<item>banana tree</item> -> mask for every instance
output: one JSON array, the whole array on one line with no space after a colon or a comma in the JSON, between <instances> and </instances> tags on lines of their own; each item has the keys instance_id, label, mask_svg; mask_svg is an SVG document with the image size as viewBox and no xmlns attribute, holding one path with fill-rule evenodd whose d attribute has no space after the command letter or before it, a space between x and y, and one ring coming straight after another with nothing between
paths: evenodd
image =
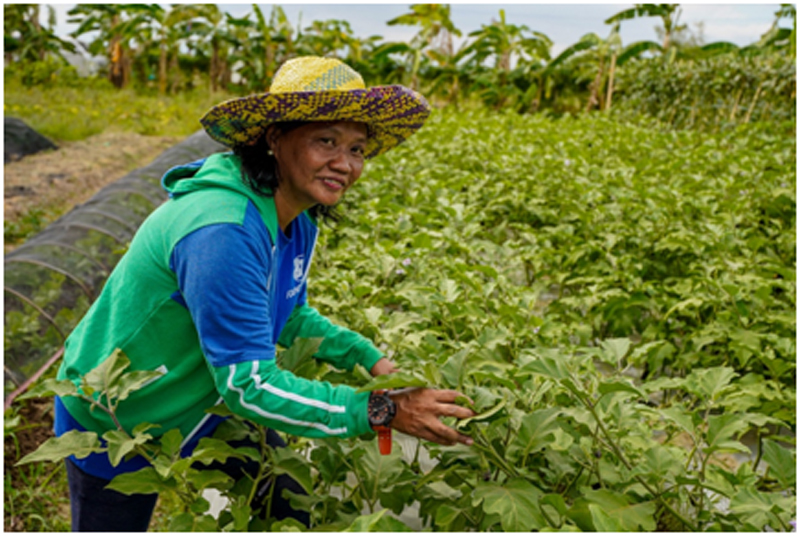
<instances>
[{"instance_id":1,"label":"banana tree","mask_svg":"<svg viewBox=\"0 0 800 536\"><path fill-rule=\"evenodd\" d=\"M677 23L681 14L681 10L678 4L635 4L633 8L627 9L619 12L607 19L604 23L609 24L621 23L624 20L629 20L642 17L657 17L661 18L663 26L663 40L661 47L666 52L670 47L673 35L681 31L686 29L686 25Z\"/></svg>"},{"instance_id":2,"label":"banana tree","mask_svg":"<svg viewBox=\"0 0 800 536\"><path fill-rule=\"evenodd\" d=\"M107 57L108 63L108 76L113 85L118 88L125 87L130 80L131 61L129 55L129 44L130 36L121 35L119 28L124 19L126 5L110 4L79 4L67 12L71 17L68 22L79 25L70 35L75 38L88 33L95 33L91 42L84 47L90 54Z\"/></svg>"},{"instance_id":3,"label":"banana tree","mask_svg":"<svg viewBox=\"0 0 800 536\"><path fill-rule=\"evenodd\" d=\"M352 48L352 42L356 39L348 21L331 19L323 21L316 20L309 26L305 28L302 34L298 35L296 42L296 48L300 55L309 55L346 57Z\"/></svg>"},{"instance_id":4,"label":"banana tree","mask_svg":"<svg viewBox=\"0 0 800 536\"><path fill-rule=\"evenodd\" d=\"M544 67L550 58L549 52L552 42L545 34L532 30L526 25L507 24L505 12L502 8L499 12L500 19L469 34L474 40L459 52L458 59L464 61L464 67L472 71L475 82L473 86L482 96L486 102L500 108L514 98L522 99L526 91L513 82L518 81L523 82L530 79L530 73ZM516 61L518 68L517 76L512 76L512 60ZM487 68L485 63L493 61L493 69Z\"/></svg>"},{"instance_id":5,"label":"banana tree","mask_svg":"<svg viewBox=\"0 0 800 536\"><path fill-rule=\"evenodd\" d=\"M54 35L55 22L55 13L52 7L48 5L48 27L42 27L40 20L40 4L4 4L4 53L7 61L43 61L48 54L55 55L65 61L62 54L64 50L75 52L75 45Z\"/></svg>"},{"instance_id":6,"label":"banana tree","mask_svg":"<svg viewBox=\"0 0 800 536\"><path fill-rule=\"evenodd\" d=\"M140 44L140 54L146 54L149 49L158 49L158 87L159 93L164 94L169 90L174 93L177 89L180 81L180 71L178 67L179 44L188 36L187 24L195 16L195 6L190 4L176 5L170 9L166 9L157 4L129 4L125 9L129 16L126 21L119 25L118 31L132 41Z\"/></svg>"},{"instance_id":7,"label":"banana tree","mask_svg":"<svg viewBox=\"0 0 800 536\"><path fill-rule=\"evenodd\" d=\"M781 8L775 12L775 19L771 27L761 38L755 46L762 49L772 48L773 49L787 49L791 57L795 58L796 52L796 7L792 4L781 4ZM782 18L792 18L792 29L777 26Z\"/></svg>"},{"instance_id":8,"label":"banana tree","mask_svg":"<svg viewBox=\"0 0 800 536\"><path fill-rule=\"evenodd\" d=\"M399 16L387 22L389 26L401 25L414 26L419 26L420 30L410 41L407 47L394 47L395 52L401 52L409 58L410 67L407 71L410 79L408 83L415 89L419 86L419 72L421 67L426 60L433 59L438 62L440 66L448 63L448 58L453 58L453 36L462 36L461 31L452 24L450 6L446 4L413 4L410 12Z\"/></svg>"},{"instance_id":9,"label":"banana tree","mask_svg":"<svg viewBox=\"0 0 800 536\"><path fill-rule=\"evenodd\" d=\"M228 56L230 45L236 41L231 31L230 17L214 4L192 4L188 10L186 23L187 31L186 45L198 55L207 56L209 60L209 76L210 92L215 92L229 81L231 72Z\"/></svg>"},{"instance_id":10,"label":"banana tree","mask_svg":"<svg viewBox=\"0 0 800 536\"><path fill-rule=\"evenodd\" d=\"M237 45L231 57L232 63L239 66L238 72L242 82L249 91L259 91L266 87L280 64L284 61L296 55L294 35L295 31L282 8L276 5L271 10L269 23L258 5L253 4L254 21L250 20L249 13L242 18L230 20L236 35Z\"/></svg>"}]
</instances>

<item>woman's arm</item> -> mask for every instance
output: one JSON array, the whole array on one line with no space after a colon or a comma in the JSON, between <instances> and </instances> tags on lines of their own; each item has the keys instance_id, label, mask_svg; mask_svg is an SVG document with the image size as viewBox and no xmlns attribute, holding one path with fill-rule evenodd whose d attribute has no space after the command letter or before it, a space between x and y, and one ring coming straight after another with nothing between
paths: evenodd
<instances>
[{"instance_id":1,"label":"woman's arm","mask_svg":"<svg viewBox=\"0 0 800 536\"><path fill-rule=\"evenodd\" d=\"M174 298L184 303L192 317L203 352L217 388L231 410L258 423L294 434L313 437L337 436L344 437L359 435L369 430L366 410L368 393L356 393L352 387L302 379L276 366L273 326L267 280L270 267L269 243L266 236L258 235L264 227L257 220L250 225L218 224L202 228L186 236L175 246L171 258L171 267L177 276L179 291Z\"/></svg>"},{"instance_id":2,"label":"woman's arm","mask_svg":"<svg viewBox=\"0 0 800 536\"><path fill-rule=\"evenodd\" d=\"M315 357L336 367L347 370L352 370L356 364L360 364L370 371L383 359L383 353L375 347L373 343L361 335L348 329L334 324L314 308L306 303L295 308L283 329L278 340L279 344L285 347L290 347L296 338L324 338ZM382 364L377 367L382 373L386 373L386 365Z\"/></svg>"}]
</instances>

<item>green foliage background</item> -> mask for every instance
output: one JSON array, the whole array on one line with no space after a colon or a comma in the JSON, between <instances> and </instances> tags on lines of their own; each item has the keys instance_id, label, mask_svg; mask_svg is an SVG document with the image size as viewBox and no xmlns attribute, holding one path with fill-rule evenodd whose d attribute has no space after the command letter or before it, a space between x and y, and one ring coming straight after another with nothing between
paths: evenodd
<instances>
[{"instance_id":1,"label":"green foliage background","mask_svg":"<svg viewBox=\"0 0 800 536\"><path fill-rule=\"evenodd\" d=\"M404 372L386 380L334 370L311 359L316 341L300 342L280 356L280 365L306 377L365 386L422 385L460 389L472 398L478 418L453 424L475 438L475 446L446 448L411 440L411 451L380 457L373 438L316 442L295 438L284 451L235 452L218 441L250 434L234 418L191 459L258 458L272 473L294 476L311 495L292 500L312 514L312 530L410 530L398 517L413 510L422 528L434 530L735 531L788 530L796 514L796 118L795 31L776 26L779 18L796 18L793 6L783 5L771 30L750 47L681 43L675 5L647 5L619 13L606 39L591 34L556 58L550 58L548 36L501 18L473 33L459 52L448 48L448 36L457 35L446 5L420 5L389 24L416 24L421 30L410 44L356 38L343 21L320 21L296 31L278 7L231 21L212 6L166 10L158 6L79 6L73 14L102 29L93 49L118 51L102 77L83 79L58 59L59 40L30 22L31 5L6 7L7 52L25 60L6 68L4 110L57 140L81 139L110 127L150 134L190 135L205 109L222 99L264 88L281 60L307 53L338 55L364 74L368 84L412 84L437 105L426 127L396 150L369 163L365 175L341 205L342 222L323 232L311 274L310 301L334 320L376 340ZM292 522L251 520L248 500L258 481L231 482L220 475L201 476L174 454L179 436L143 428L109 433L110 456L145 451L158 468L115 482L124 491L162 491L155 530L294 530ZM65 530L64 514L43 505L64 503L64 475L46 461L97 448L96 438L82 436L48 444L5 482L6 517L23 514L30 530ZM35 310L6 314L6 346L53 352L63 337L39 322ZM617 36L619 22L646 12L662 18L671 40L623 48ZM16 404L6 413L6 462L20 460L17 436L29 427ZM119 397L145 376L123 376L124 360L118 362L110 385L92 375L92 389ZM206 514L206 488L215 488L230 500L218 519ZM43 300L64 291L63 278L42 276L36 287ZM185 55L178 46L189 22L202 39ZM58 312L64 330L71 329L89 304ZM243 63L240 82L232 83L218 55ZM32 394L61 392L46 380ZM158 30L159 39L135 40L144 31Z\"/></svg>"}]
</instances>

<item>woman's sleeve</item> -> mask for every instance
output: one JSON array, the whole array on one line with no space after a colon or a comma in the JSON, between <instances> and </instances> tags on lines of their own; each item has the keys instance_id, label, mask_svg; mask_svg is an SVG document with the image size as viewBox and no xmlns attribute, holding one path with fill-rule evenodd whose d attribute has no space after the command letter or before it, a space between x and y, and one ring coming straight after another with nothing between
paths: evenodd
<instances>
[{"instance_id":1,"label":"woman's sleeve","mask_svg":"<svg viewBox=\"0 0 800 536\"><path fill-rule=\"evenodd\" d=\"M230 224L216 224L201 228L183 238L174 248L171 257L171 267L178 277L179 293L174 298L188 308L197 329L199 341L218 390L230 409L237 414L274 429L306 437L355 436L369 431L366 406L369 393L356 393L352 387L302 379L276 366L270 300L267 285L267 275L270 269L269 242L262 225L248 225L246 216L244 225Z\"/></svg>"},{"instance_id":2,"label":"woman's sleeve","mask_svg":"<svg viewBox=\"0 0 800 536\"><path fill-rule=\"evenodd\" d=\"M305 303L295 308L280 334L278 341L282 346L290 347L296 338L324 338L315 356L317 359L327 362L340 369L352 370L356 364L360 364L369 371L383 355L370 340L357 333L345 328L334 324L314 308Z\"/></svg>"}]
</instances>

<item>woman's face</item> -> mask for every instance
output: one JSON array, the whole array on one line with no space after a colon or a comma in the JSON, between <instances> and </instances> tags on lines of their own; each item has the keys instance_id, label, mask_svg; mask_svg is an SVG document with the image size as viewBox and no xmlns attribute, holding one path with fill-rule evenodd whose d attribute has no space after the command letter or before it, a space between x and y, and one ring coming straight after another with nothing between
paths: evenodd
<instances>
[{"instance_id":1,"label":"woman's face","mask_svg":"<svg viewBox=\"0 0 800 536\"><path fill-rule=\"evenodd\" d=\"M360 176L363 169L367 135L366 124L351 122L320 122L305 124L281 135L273 126L268 132L267 139L277 161L279 184L277 195L297 214L318 204L329 206L335 205L346 191Z\"/></svg>"}]
</instances>

